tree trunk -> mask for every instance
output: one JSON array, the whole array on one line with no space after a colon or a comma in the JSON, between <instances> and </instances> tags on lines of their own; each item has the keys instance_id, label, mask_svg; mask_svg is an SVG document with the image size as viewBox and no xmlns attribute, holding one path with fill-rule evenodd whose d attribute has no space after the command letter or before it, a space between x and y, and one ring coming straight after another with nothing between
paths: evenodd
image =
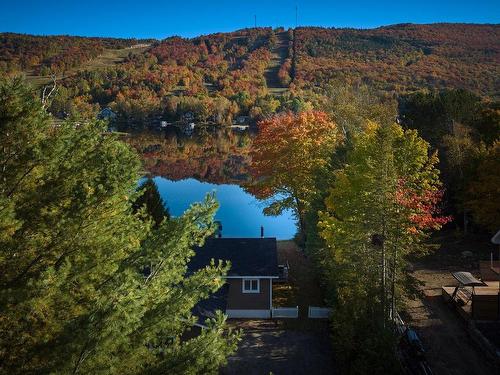
<instances>
[{"instance_id":1,"label":"tree trunk","mask_svg":"<svg viewBox=\"0 0 500 375\"><path fill-rule=\"evenodd\" d=\"M386 259L385 248L384 243L382 243L381 252L382 257L381 262L382 262L381 269L382 267L381 291L382 295L381 296L382 304L383 326L385 329L386 313Z\"/></svg>"},{"instance_id":2,"label":"tree trunk","mask_svg":"<svg viewBox=\"0 0 500 375\"><path fill-rule=\"evenodd\" d=\"M297 206L297 213L299 224L299 232L300 236L304 243L306 242L306 228L304 216L304 210L303 205L300 199L294 194L295 201Z\"/></svg>"},{"instance_id":3,"label":"tree trunk","mask_svg":"<svg viewBox=\"0 0 500 375\"><path fill-rule=\"evenodd\" d=\"M395 292L395 287L397 264L397 247L395 244L394 249L392 266L391 279L391 319L394 320L394 318L396 310L395 301L396 303Z\"/></svg>"}]
</instances>

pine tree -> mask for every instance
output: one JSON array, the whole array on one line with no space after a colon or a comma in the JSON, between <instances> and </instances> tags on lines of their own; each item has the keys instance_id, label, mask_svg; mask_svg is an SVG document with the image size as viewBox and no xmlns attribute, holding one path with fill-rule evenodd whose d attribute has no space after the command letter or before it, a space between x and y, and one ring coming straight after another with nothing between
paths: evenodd
<instances>
[{"instance_id":1,"label":"pine tree","mask_svg":"<svg viewBox=\"0 0 500 375\"><path fill-rule=\"evenodd\" d=\"M203 203L195 204L182 216L161 222L156 228L133 212L132 203L136 200L140 166L138 158L129 147L107 132L100 123L54 125L33 94L20 80L0 83L0 229L0 317L0 372L13 374L36 373L92 374L177 373L182 374L215 373L236 346L237 335L224 327L224 316L219 314L198 337L185 341L180 338L195 323L191 311L196 303L218 289L222 284L227 265L217 264L187 275L187 264L194 251L215 228L213 218L218 203L209 195ZM142 270L152 263L155 271L145 279Z\"/></svg>"},{"instance_id":2,"label":"pine tree","mask_svg":"<svg viewBox=\"0 0 500 375\"><path fill-rule=\"evenodd\" d=\"M137 210L143 207L145 207L147 213L152 219L157 227L161 224L163 220L171 218L165 203L162 198L154 181L152 178L148 177L141 185L139 189L142 193L137 199L134 205L134 209Z\"/></svg>"}]
</instances>

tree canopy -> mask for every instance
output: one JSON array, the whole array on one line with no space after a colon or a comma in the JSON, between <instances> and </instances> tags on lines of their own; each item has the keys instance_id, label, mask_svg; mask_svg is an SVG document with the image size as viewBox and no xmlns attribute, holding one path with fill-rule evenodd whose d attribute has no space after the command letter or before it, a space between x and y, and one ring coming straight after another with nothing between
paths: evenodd
<instances>
[{"instance_id":1,"label":"tree canopy","mask_svg":"<svg viewBox=\"0 0 500 375\"><path fill-rule=\"evenodd\" d=\"M484 208L485 201L481 202L476 193L477 189L478 174L481 174L481 182L485 187L494 185L495 174L486 174L478 169L480 165L492 162L483 159L495 148L494 143L500 138L500 113L497 102L483 101L477 96L466 90L445 90L432 92L420 92L400 99L400 117L404 127L418 130L419 134L430 143L434 150L438 150L440 155L440 162L439 166L442 173L442 178L447 191L448 211L454 215L460 214L465 234L468 230L470 220L475 224L484 225L484 219L479 212L490 209L494 212L499 208L492 199Z\"/></svg>"},{"instance_id":2,"label":"tree canopy","mask_svg":"<svg viewBox=\"0 0 500 375\"><path fill-rule=\"evenodd\" d=\"M314 180L316 172L327 165L329 157L335 148L342 141L342 135L336 125L326 113L317 111L307 111L298 113L285 113L263 120L259 124L259 132L253 142L251 172L254 183L247 188L259 198L268 199L272 201L265 209L265 213L271 215L278 215L285 209L292 209L299 222L299 230L304 231L304 217L308 204L315 193Z\"/></svg>"},{"instance_id":3,"label":"tree canopy","mask_svg":"<svg viewBox=\"0 0 500 375\"><path fill-rule=\"evenodd\" d=\"M188 273L187 264L194 251L215 228L213 218L218 203L210 195L201 203L194 204L182 216L161 222L155 229L149 220L142 220L145 212L133 213L132 202L136 200L140 166L139 160L127 145L105 131L104 123L66 123L56 126L31 91L18 80L0 83L0 142L2 146L0 178L0 266L3 271L0 277L0 372L13 374L30 373L128 373L178 373L182 374L215 373L236 346L237 334L226 330L222 314L206 323L208 327L192 339L182 338L197 319L190 313L195 304L220 288L229 265L215 264L194 273ZM145 270L152 265L152 272L145 274Z\"/></svg>"},{"instance_id":4,"label":"tree canopy","mask_svg":"<svg viewBox=\"0 0 500 375\"><path fill-rule=\"evenodd\" d=\"M352 148L347 151L346 162L331 176L324 210L319 213L318 228L324 247L312 248L329 295L329 301L335 310L332 318L335 347L339 348L340 365L346 373L398 373L397 363L392 350L394 344L390 322L403 296L411 290L412 284L407 271L408 256L425 253L425 248L422 242L432 230L437 230L450 219L440 214L439 203L442 195L436 166L437 160L436 155L429 155L429 146L412 130L405 131L397 124L382 126L371 123L364 132L354 136Z\"/></svg>"}]
</instances>

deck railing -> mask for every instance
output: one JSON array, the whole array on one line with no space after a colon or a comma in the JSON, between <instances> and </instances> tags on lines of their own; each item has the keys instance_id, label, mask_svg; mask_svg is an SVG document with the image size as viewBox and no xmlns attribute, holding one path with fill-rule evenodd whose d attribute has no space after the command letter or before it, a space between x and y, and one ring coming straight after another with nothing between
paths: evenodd
<instances>
[{"instance_id":1,"label":"deck railing","mask_svg":"<svg viewBox=\"0 0 500 375\"><path fill-rule=\"evenodd\" d=\"M272 314L272 318L298 318L298 306L294 307L282 307L272 308L271 312Z\"/></svg>"},{"instance_id":2,"label":"deck railing","mask_svg":"<svg viewBox=\"0 0 500 375\"><path fill-rule=\"evenodd\" d=\"M322 307L309 306L308 315L309 318L318 319L328 319L332 312L332 308Z\"/></svg>"}]
</instances>

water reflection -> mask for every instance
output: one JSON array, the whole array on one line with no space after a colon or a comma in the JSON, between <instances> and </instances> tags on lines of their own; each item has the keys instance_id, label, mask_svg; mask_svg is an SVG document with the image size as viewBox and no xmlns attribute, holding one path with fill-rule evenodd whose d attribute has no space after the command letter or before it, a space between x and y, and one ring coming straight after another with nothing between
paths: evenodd
<instances>
[{"instance_id":1,"label":"water reflection","mask_svg":"<svg viewBox=\"0 0 500 375\"><path fill-rule=\"evenodd\" d=\"M131 135L128 140L142 156L146 170L154 176L161 176L173 180L178 180L192 177L204 182L237 184L242 185L248 178L249 153L251 145L251 134L247 132L239 132L224 128L206 127L197 127L191 136L184 135L181 130L175 127L169 127L165 131L155 132L145 132Z\"/></svg>"},{"instance_id":2,"label":"water reflection","mask_svg":"<svg viewBox=\"0 0 500 375\"><path fill-rule=\"evenodd\" d=\"M263 203L240 187L248 180L249 153L251 148L252 134L225 128L204 128L196 127L192 135L187 135L177 128L171 128L158 132L146 132L131 135L128 140L142 156L147 172L153 176L162 197L166 202L172 215L177 216L186 210L192 202L201 201L206 193L215 191L220 207L215 218L223 223L223 237L260 237L260 226L264 227L265 235L285 239L291 239L297 230L290 210L277 217L264 216L262 212Z\"/></svg>"}]
</instances>

